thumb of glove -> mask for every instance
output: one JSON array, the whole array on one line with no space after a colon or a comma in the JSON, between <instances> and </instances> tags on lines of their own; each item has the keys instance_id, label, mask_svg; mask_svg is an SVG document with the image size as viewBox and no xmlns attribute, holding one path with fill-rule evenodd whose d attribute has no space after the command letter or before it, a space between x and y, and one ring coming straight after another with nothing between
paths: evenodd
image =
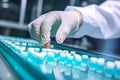
<instances>
[{"instance_id":1,"label":"thumb of glove","mask_svg":"<svg viewBox=\"0 0 120 80\"><path fill-rule=\"evenodd\" d=\"M65 11L61 13L60 12L61 21L62 21L60 26L56 34L56 39L57 43L63 43L63 42L69 34L76 31L76 29L77 31L79 27L82 23L82 17L80 13L74 10L75 11Z\"/></svg>"}]
</instances>

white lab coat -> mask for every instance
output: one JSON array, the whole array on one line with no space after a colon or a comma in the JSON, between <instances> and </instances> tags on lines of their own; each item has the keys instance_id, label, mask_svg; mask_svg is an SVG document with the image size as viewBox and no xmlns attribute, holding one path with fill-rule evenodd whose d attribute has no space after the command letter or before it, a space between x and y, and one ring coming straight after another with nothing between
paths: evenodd
<instances>
[{"instance_id":1,"label":"white lab coat","mask_svg":"<svg viewBox=\"0 0 120 80\"><path fill-rule=\"evenodd\" d=\"M71 10L75 9L79 10L82 14L83 18L83 22L84 21L82 25L79 29L79 30L75 32L70 34L69 37L75 38L79 38L86 35L91 37L98 38L107 39L116 38L120 38L120 0L108 0L106 1L102 4L98 6L96 5L92 5L85 7L79 7L71 6L67 6L65 10Z\"/></svg>"}]
</instances>

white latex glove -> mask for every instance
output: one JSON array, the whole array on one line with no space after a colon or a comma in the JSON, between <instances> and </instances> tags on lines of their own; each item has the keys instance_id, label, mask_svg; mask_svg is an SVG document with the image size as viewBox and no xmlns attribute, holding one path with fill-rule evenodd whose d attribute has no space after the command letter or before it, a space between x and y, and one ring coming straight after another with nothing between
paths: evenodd
<instances>
[{"instance_id":1,"label":"white latex glove","mask_svg":"<svg viewBox=\"0 0 120 80\"><path fill-rule=\"evenodd\" d=\"M77 30L82 23L82 17L80 13L81 12L75 11L77 10L74 10L70 11L53 11L42 15L33 21L29 24L28 25L28 30L32 38L36 40L41 44L43 44L47 43L50 39L50 37L55 37L57 42L58 43L62 43L66 38L70 32L73 32Z\"/></svg>"}]
</instances>

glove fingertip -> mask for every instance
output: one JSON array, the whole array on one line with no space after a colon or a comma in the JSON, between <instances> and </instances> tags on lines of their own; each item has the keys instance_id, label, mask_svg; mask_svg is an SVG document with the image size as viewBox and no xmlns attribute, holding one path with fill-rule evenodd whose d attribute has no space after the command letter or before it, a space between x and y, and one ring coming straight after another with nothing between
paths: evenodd
<instances>
[{"instance_id":1,"label":"glove fingertip","mask_svg":"<svg viewBox=\"0 0 120 80\"><path fill-rule=\"evenodd\" d=\"M62 36L60 35L56 35L56 42L60 44L64 42L62 41L64 41Z\"/></svg>"}]
</instances>

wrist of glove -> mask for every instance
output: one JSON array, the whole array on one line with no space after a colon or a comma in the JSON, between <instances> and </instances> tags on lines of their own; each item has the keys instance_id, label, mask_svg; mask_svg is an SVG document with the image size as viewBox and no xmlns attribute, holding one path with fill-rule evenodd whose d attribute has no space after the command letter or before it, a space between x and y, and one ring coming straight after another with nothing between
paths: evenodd
<instances>
[{"instance_id":1,"label":"wrist of glove","mask_svg":"<svg viewBox=\"0 0 120 80\"><path fill-rule=\"evenodd\" d=\"M82 16L79 11L75 10L71 10L73 11L53 11L42 15L30 23L28 25L28 30L32 38L36 40L41 44L43 44L47 43L50 39L50 37L55 37L57 42L58 43L62 43L66 38L69 34L70 33L76 31L82 23L83 21Z\"/></svg>"}]
</instances>

